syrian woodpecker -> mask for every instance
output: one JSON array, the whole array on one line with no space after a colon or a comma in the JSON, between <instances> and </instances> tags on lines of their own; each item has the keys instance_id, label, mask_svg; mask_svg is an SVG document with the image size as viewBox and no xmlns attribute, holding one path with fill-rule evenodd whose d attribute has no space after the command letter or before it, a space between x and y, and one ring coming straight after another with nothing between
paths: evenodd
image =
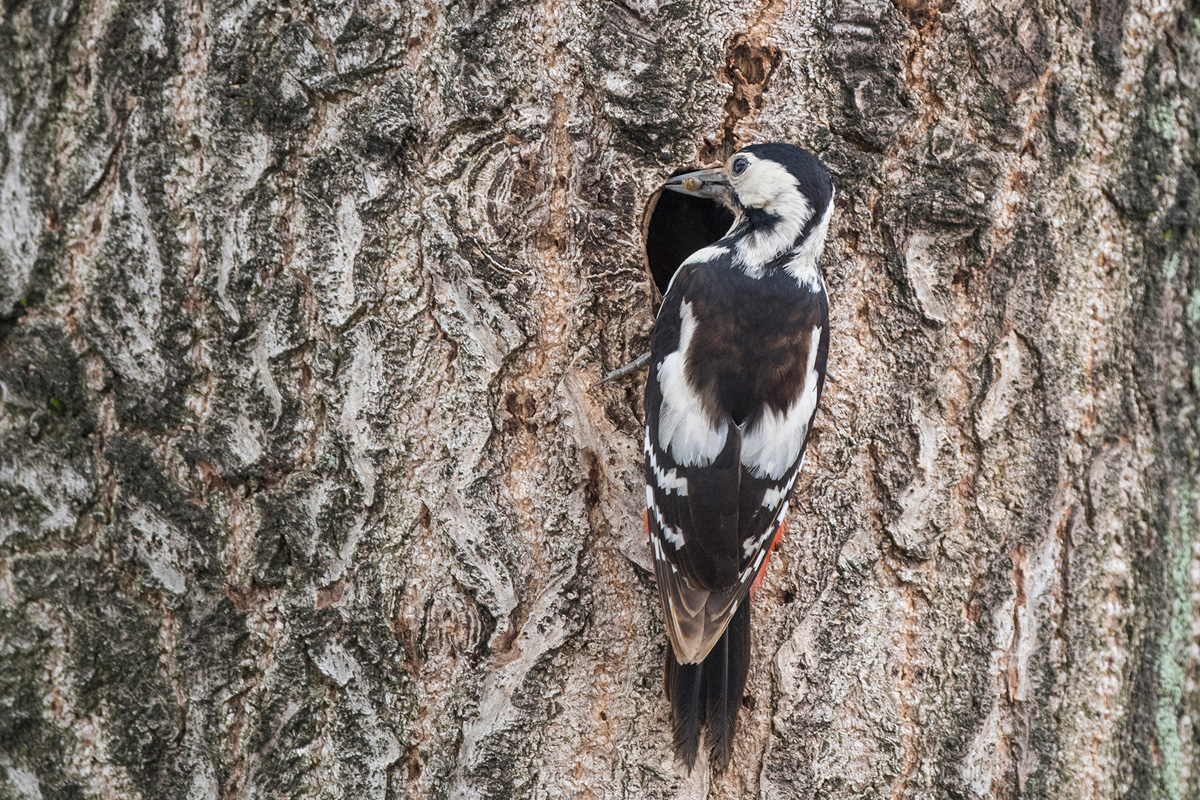
<instances>
[{"instance_id":1,"label":"syrian woodpecker","mask_svg":"<svg viewBox=\"0 0 1200 800\"><path fill-rule=\"evenodd\" d=\"M665 188L722 202L734 212L735 221L725 237L689 256L673 276L654 325L645 400L646 529L653 549L657 581L669 640L664 682L672 713L675 756L691 771L698 754L702 725L711 763L722 770L728 763L749 666L751 592L764 575L769 555L783 531L787 509L825 379L829 334L827 295L819 265L833 208L833 186L828 172L815 156L792 144L768 143L744 147L721 166L671 178Z\"/></svg>"}]
</instances>

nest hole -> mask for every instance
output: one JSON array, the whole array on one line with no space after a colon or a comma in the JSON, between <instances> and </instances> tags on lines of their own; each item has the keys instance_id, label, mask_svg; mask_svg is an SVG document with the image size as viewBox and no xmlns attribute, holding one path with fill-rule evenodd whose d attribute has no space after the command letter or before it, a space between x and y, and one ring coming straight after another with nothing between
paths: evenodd
<instances>
[{"instance_id":1,"label":"nest hole","mask_svg":"<svg viewBox=\"0 0 1200 800\"><path fill-rule=\"evenodd\" d=\"M660 296L664 295L676 270L693 253L717 241L725 235L735 220L732 212L718 202L661 188L648 201L644 215L643 234L647 267ZM695 168L676 170L671 177L695 170Z\"/></svg>"}]
</instances>

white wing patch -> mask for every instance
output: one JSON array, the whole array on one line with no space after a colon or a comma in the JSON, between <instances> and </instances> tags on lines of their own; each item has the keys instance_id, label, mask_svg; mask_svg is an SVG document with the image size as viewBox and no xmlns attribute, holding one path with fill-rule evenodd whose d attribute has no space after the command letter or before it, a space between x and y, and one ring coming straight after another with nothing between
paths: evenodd
<instances>
[{"instance_id":1,"label":"white wing patch","mask_svg":"<svg viewBox=\"0 0 1200 800\"><path fill-rule=\"evenodd\" d=\"M827 233L833 210L833 197L831 193L830 201L820 220L786 266L785 268L797 281L802 286L807 286L814 294L823 290L823 282L818 265L824 249Z\"/></svg>"},{"instance_id":2,"label":"white wing patch","mask_svg":"<svg viewBox=\"0 0 1200 800\"><path fill-rule=\"evenodd\" d=\"M680 307L681 329L678 349L665 357L658 368L658 378L662 399L659 411L658 437L663 449L681 466L706 466L714 461L725 447L728 431L727 423L723 420L715 424L703 407L702 401L686 376L686 358L696 326L690 302L683 302Z\"/></svg>"},{"instance_id":3,"label":"white wing patch","mask_svg":"<svg viewBox=\"0 0 1200 800\"><path fill-rule=\"evenodd\" d=\"M760 506L769 509L777 506L788 497L793 487L802 465L793 474L785 486L769 488L765 491Z\"/></svg>"},{"instance_id":4,"label":"white wing patch","mask_svg":"<svg viewBox=\"0 0 1200 800\"><path fill-rule=\"evenodd\" d=\"M685 543L682 531L666 522L655 502L653 488L648 484L646 488L647 509L649 513L653 514L662 534L664 540L672 544L677 550L682 548ZM654 540L655 548L659 547L657 540Z\"/></svg>"},{"instance_id":5,"label":"white wing patch","mask_svg":"<svg viewBox=\"0 0 1200 800\"><path fill-rule=\"evenodd\" d=\"M782 414L769 408L755 426L744 435L741 453L741 463L754 477L778 480L790 469L799 456L816 408L818 384L815 366L822 328L816 325L811 334L804 387L799 396Z\"/></svg>"},{"instance_id":6,"label":"white wing patch","mask_svg":"<svg viewBox=\"0 0 1200 800\"><path fill-rule=\"evenodd\" d=\"M688 493L688 482L686 478L678 475L677 469L664 470L660 467L653 447L650 440L649 430L647 429L645 435L644 447L645 455L653 473L655 484L665 493L673 493L686 497Z\"/></svg>"}]
</instances>

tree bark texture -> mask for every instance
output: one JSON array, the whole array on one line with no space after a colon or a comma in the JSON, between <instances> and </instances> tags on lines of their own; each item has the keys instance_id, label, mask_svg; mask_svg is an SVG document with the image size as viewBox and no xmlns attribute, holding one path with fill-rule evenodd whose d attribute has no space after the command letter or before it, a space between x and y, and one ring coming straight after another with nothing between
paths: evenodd
<instances>
[{"instance_id":1,"label":"tree bark texture","mask_svg":"<svg viewBox=\"0 0 1200 800\"><path fill-rule=\"evenodd\" d=\"M0 798L1184 798L1200 793L1200 539L1197 535L1197 388L1200 384L1199 18L1190 0L355 0L6 0L0 25ZM835 173L838 203L824 262L832 309L831 373L785 539L755 604L754 660L731 769L685 775L672 764L661 672L665 642L642 524L642 372L602 385L598 378L647 350L654 301L639 234L643 207L670 172L725 156L736 144L786 139L817 151Z\"/></svg>"}]
</instances>

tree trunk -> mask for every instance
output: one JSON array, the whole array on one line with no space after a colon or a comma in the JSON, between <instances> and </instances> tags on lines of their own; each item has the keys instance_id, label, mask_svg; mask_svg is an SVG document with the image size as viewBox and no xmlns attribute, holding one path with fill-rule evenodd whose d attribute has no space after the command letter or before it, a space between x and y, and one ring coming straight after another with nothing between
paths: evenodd
<instances>
[{"instance_id":1,"label":"tree trunk","mask_svg":"<svg viewBox=\"0 0 1200 800\"><path fill-rule=\"evenodd\" d=\"M1184 0L754 0L619 0L291 3L178 0L7 0L0 22L0 798L1183 798L1200 793L1200 607L1197 513L1200 259L1200 18ZM666 176L766 139L796 142L818 152L834 174L839 198L824 262L832 313L831 373L785 539L755 604L752 667L731 769L687 775L673 764L661 676L665 641L642 523L642 371L601 385L598 378L647 350L655 296L643 256L642 211Z\"/></svg>"}]
</instances>

